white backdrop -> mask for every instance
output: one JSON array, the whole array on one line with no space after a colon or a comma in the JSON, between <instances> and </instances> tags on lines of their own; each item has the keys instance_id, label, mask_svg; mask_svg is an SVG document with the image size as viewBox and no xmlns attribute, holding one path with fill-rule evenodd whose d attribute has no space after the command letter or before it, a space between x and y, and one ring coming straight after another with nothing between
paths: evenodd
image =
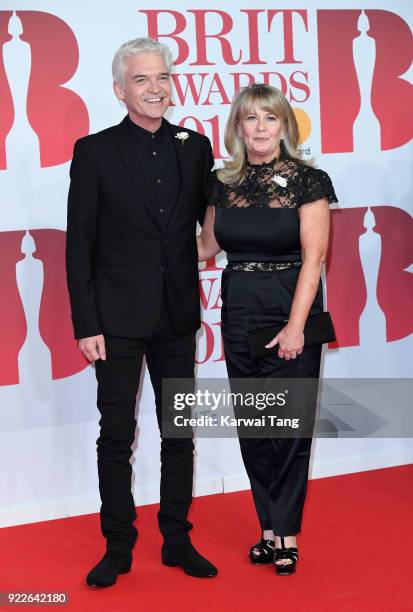
<instances>
[{"instance_id":1,"label":"white backdrop","mask_svg":"<svg viewBox=\"0 0 413 612\"><path fill-rule=\"evenodd\" d=\"M125 113L113 95L110 68L114 52L123 41L150 33L170 45L176 60L174 105L166 115L171 122L203 131L210 137L218 163L225 154L223 132L231 98L236 88L251 81L265 81L282 88L296 110L305 155L315 157L318 165L331 174L342 209L333 213L333 234L326 279L326 299L337 326L338 345L324 350L323 373L325 377L411 377L412 352L413 263L412 106L412 6L404 0L394 0L390 12L386 1L347 2L345 10L329 0L288 2L286 9L274 9L274 3L263 0L255 7L243 0L222 9L222 3L212 0L174 9L175 3L155 0L148 4L125 0L106 4L92 0L83 3L4 0L0 12L0 272L1 276L0 419L1 501L0 522L3 526L99 510L95 447L98 434L94 370L79 357L71 332L63 264L68 172L74 140L120 121ZM312 478L406 463L413 460L412 439L316 439L312 461ZM137 403L139 429L134 460L134 491L137 504L158 501L159 480L159 442L151 387L145 371ZM198 377L226 377L221 345L219 285L224 255L200 269L204 326L198 335ZM247 488L236 439L203 440L197 441L195 495Z\"/></svg>"}]
</instances>

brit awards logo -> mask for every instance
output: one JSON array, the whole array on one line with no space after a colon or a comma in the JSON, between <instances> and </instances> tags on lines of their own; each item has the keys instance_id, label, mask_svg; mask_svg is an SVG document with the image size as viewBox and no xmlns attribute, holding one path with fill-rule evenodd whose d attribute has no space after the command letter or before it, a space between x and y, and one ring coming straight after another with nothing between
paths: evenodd
<instances>
[{"instance_id":1,"label":"brit awards logo","mask_svg":"<svg viewBox=\"0 0 413 612\"><path fill-rule=\"evenodd\" d=\"M408 211L392 205L392 199L399 191L397 182L408 180L402 164L397 164L397 172L386 173L380 170L385 159L384 151L392 151L409 143L413 135L413 124L408 118L408 109L413 107L413 88L406 73L411 67L413 56L413 38L409 25L397 14L381 10L331 10L317 10L319 63L321 149L322 153L339 154L348 170L348 182L353 186L352 201L345 202L342 210L333 212L329 257L327 263L327 287L328 307L332 311L337 331L338 346L384 347L386 343L403 340L413 332L411 312L413 304L412 246L413 220ZM358 195L367 205L354 207L354 200Z\"/></svg>"},{"instance_id":2,"label":"brit awards logo","mask_svg":"<svg viewBox=\"0 0 413 612\"><path fill-rule=\"evenodd\" d=\"M385 10L317 10L321 129L322 153L340 153L364 150L388 150L400 147L409 142L413 135L413 122L409 119L413 106L413 88L405 74L411 67L413 52L413 37L410 28L401 16Z\"/></svg>"},{"instance_id":3,"label":"brit awards logo","mask_svg":"<svg viewBox=\"0 0 413 612\"><path fill-rule=\"evenodd\" d=\"M83 370L87 364L80 355L73 337L64 269L65 232L64 226L68 172L74 141L89 131L88 113L82 98L65 85L75 73L78 63L78 46L73 32L65 22L51 14L34 11L0 11L0 95L2 102L0 122L0 204L2 212L0 230L0 278L3 299L0 304L0 332L3 340L0 347L0 384L8 389L9 403L17 392L15 404L32 406L31 414L24 415L25 427L36 426L76 419L76 409L59 416L51 399L59 381ZM15 419L8 417L8 427L18 427L19 411L15 409Z\"/></svg>"}]
</instances>

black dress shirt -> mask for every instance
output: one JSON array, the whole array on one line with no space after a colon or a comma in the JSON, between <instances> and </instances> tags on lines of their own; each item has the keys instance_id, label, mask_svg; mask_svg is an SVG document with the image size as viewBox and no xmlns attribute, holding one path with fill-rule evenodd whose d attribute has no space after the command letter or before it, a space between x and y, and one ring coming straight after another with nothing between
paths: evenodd
<instances>
[{"instance_id":1,"label":"black dress shirt","mask_svg":"<svg viewBox=\"0 0 413 612\"><path fill-rule=\"evenodd\" d=\"M140 127L128 117L128 126L137 146L140 159L144 162L144 173L141 166L137 169L145 182L150 201L157 218L160 229L165 230L180 193L181 185L180 169L175 148L175 144L172 140L172 135L166 123L163 119L161 125L157 131L153 133Z\"/></svg>"}]
</instances>

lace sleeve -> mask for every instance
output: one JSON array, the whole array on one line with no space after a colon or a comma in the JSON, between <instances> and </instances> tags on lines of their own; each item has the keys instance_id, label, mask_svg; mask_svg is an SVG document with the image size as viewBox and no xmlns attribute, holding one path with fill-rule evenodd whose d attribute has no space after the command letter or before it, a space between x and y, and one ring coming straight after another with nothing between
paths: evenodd
<instances>
[{"instance_id":1,"label":"lace sleeve","mask_svg":"<svg viewBox=\"0 0 413 612\"><path fill-rule=\"evenodd\" d=\"M223 184L217 179L216 171L212 171L209 176L207 188L207 205L217 207L222 207L222 200Z\"/></svg>"},{"instance_id":2,"label":"lace sleeve","mask_svg":"<svg viewBox=\"0 0 413 612\"><path fill-rule=\"evenodd\" d=\"M329 204L333 204L338 202L331 179L327 173L322 170L310 167L306 167L304 175L301 196L298 202L298 207L308 203L314 202L322 198L327 198Z\"/></svg>"}]
</instances>

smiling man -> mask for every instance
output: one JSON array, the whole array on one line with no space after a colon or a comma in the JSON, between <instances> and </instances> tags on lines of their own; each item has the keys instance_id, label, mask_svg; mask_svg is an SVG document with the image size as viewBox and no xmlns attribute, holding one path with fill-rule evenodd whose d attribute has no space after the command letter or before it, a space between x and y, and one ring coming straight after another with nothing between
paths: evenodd
<instances>
[{"instance_id":1,"label":"smiling man","mask_svg":"<svg viewBox=\"0 0 413 612\"><path fill-rule=\"evenodd\" d=\"M95 364L98 387L97 405L100 413L100 435L97 441L99 485L101 497L101 529L106 541L106 554L87 576L88 585L102 587L114 584L119 574L130 571L137 531L134 525L136 514L131 488L131 447L135 438L135 404L143 359L145 355L155 395L156 412L161 434L161 468L159 526L164 539L161 558L165 565L182 567L187 574L198 577L215 576L218 570L192 547L188 532L192 526L187 517L192 498L193 462L193 442L191 438L173 439L162 437L162 379L167 378L194 378L195 334L200 325L196 232L197 219L202 223L206 205L206 184L213 162L210 142L206 137L171 124L163 118L171 99L170 75L172 60L168 47L148 38L140 38L121 45L113 60L114 92L129 112L121 124L78 140L75 145L68 202L67 242L67 275L75 337L84 356Z\"/></svg>"}]
</instances>

